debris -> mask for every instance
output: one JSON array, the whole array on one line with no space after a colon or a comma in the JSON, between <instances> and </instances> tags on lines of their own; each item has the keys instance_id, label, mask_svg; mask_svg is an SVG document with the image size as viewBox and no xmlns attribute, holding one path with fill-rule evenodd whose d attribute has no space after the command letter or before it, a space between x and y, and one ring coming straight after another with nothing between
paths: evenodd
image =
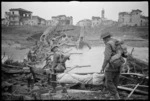
<instances>
[{"instance_id":1,"label":"debris","mask_svg":"<svg viewBox=\"0 0 150 101\"><path fill-rule=\"evenodd\" d=\"M132 91L133 89L127 87L119 86L118 85L118 89L128 91ZM143 91L139 90L137 90L133 91L135 92L148 95L148 92Z\"/></svg>"},{"instance_id":2,"label":"debris","mask_svg":"<svg viewBox=\"0 0 150 101\"><path fill-rule=\"evenodd\" d=\"M139 85L139 82L132 91L128 96L127 99L130 98L130 97Z\"/></svg>"}]
</instances>

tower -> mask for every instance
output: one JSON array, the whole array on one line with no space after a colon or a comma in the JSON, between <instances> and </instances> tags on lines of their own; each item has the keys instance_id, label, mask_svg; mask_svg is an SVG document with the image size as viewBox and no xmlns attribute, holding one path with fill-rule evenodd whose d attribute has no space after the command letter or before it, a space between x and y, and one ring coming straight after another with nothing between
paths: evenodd
<instances>
[{"instance_id":1,"label":"tower","mask_svg":"<svg viewBox=\"0 0 150 101\"><path fill-rule=\"evenodd\" d=\"M104 9L102 9L101 14L101 18L104 19L104 15L105 13Z\"/></svg>"}]
</instances>

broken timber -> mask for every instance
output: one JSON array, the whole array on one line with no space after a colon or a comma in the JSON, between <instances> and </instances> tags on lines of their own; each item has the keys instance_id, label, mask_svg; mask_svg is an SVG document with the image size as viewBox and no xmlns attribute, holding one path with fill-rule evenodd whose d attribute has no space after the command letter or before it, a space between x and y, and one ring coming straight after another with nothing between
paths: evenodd
<instances>
[{"instance_id":1,"label":"broken timber","mask_svg":"<svg viewBox=\"0 0 150 101\"><path fill-rule=\"evenodd\" d=\"M139 82L132 91L128 96L127 98L131 98L130 97L137 88L139 86Z\"/></svg>"},{"instance_id":2,"label":"broken timber","mask_svg":"<svg viewBox=\"0 0 150 101\"><path fill-rule=\"evenodd\" d=\"M130 91L134 90L131 88L121 86L116 87L121 90ZM143 91L139 90L136 89L134 92L143 94L148 95L148 92Z\"/></svg>"}]
</instances>

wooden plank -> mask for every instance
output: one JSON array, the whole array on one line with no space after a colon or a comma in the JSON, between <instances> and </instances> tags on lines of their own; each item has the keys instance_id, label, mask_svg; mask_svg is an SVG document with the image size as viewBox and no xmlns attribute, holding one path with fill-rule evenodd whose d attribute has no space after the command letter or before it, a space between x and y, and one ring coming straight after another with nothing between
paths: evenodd
<instances>
[{"instance_id":1,"label":"wooden plank","mask_svg":"<svg viewBox=\"0 0 150 101\"><path fill-rule=\"evenodd\" d=\"M126 87L120 86L116 87L121 90L132 91L133 89ZM139 93L148 95L148 92L143 91L139 90L135 90L136 93Z\"/></svg>"},{"instance_id":2,"label":"wooden plank","mask_svg":"<svg viewBox=\"0 0 150 101\"><path fill-rule=\"evenodd\" d=\"M123 86L135 86L135 84L127 84L125 85L120 85ZM139 85L139 87L143 87L148 88L150 87L146 85Z\"/></svg>"},{"instance_id":3,"label":"wooden plank","mask_svg":"<svg viewBox=\"0 0 150 101\"><path fill-rule=\"evenodd\" d=\"M137 73L121 73L121 75L132 75L141 77L145 77L146 79L146 75L141 74Z\"/></svg>"},{"instance_id":4,"label":"wooden plank","mask_svg":"<svg viewBox=\"0 0 150 101\"><path fill-rule=\"evenodd\" d=\"M133 93L137 88L139 85L139 83L138 83L128 96L127 98L130 98Z\"/></svg>"},{"instance_id":5,"label":"wooden plank","mask_svg":"<svg viewBox=\"0 0 150 101\"><path fill-rule=\"evenodd\" d=\"M68 89L67 92L70 93L99 93L99 91L95 91L85 90L71 89Z\"/></svg>"}]
</instances>

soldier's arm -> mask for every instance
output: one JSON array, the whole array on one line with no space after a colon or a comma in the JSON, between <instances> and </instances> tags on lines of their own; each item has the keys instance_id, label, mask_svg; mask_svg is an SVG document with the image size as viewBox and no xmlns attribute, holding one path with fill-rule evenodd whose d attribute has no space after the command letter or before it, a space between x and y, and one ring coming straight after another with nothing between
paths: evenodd
<instances>
[{"instance_id":1,"label":"soldier's arm","mask_svg":"<svg viewBox=\"0 0 150 101\"><path fill-rule=\"evenodd\" d=\"M106 44L105 48L104 57L104 61L102 67L103 71L104 70L106 66L109 62L111 58L112 52L111 45L110 44Z\"/></svg>"}]
</instances>

